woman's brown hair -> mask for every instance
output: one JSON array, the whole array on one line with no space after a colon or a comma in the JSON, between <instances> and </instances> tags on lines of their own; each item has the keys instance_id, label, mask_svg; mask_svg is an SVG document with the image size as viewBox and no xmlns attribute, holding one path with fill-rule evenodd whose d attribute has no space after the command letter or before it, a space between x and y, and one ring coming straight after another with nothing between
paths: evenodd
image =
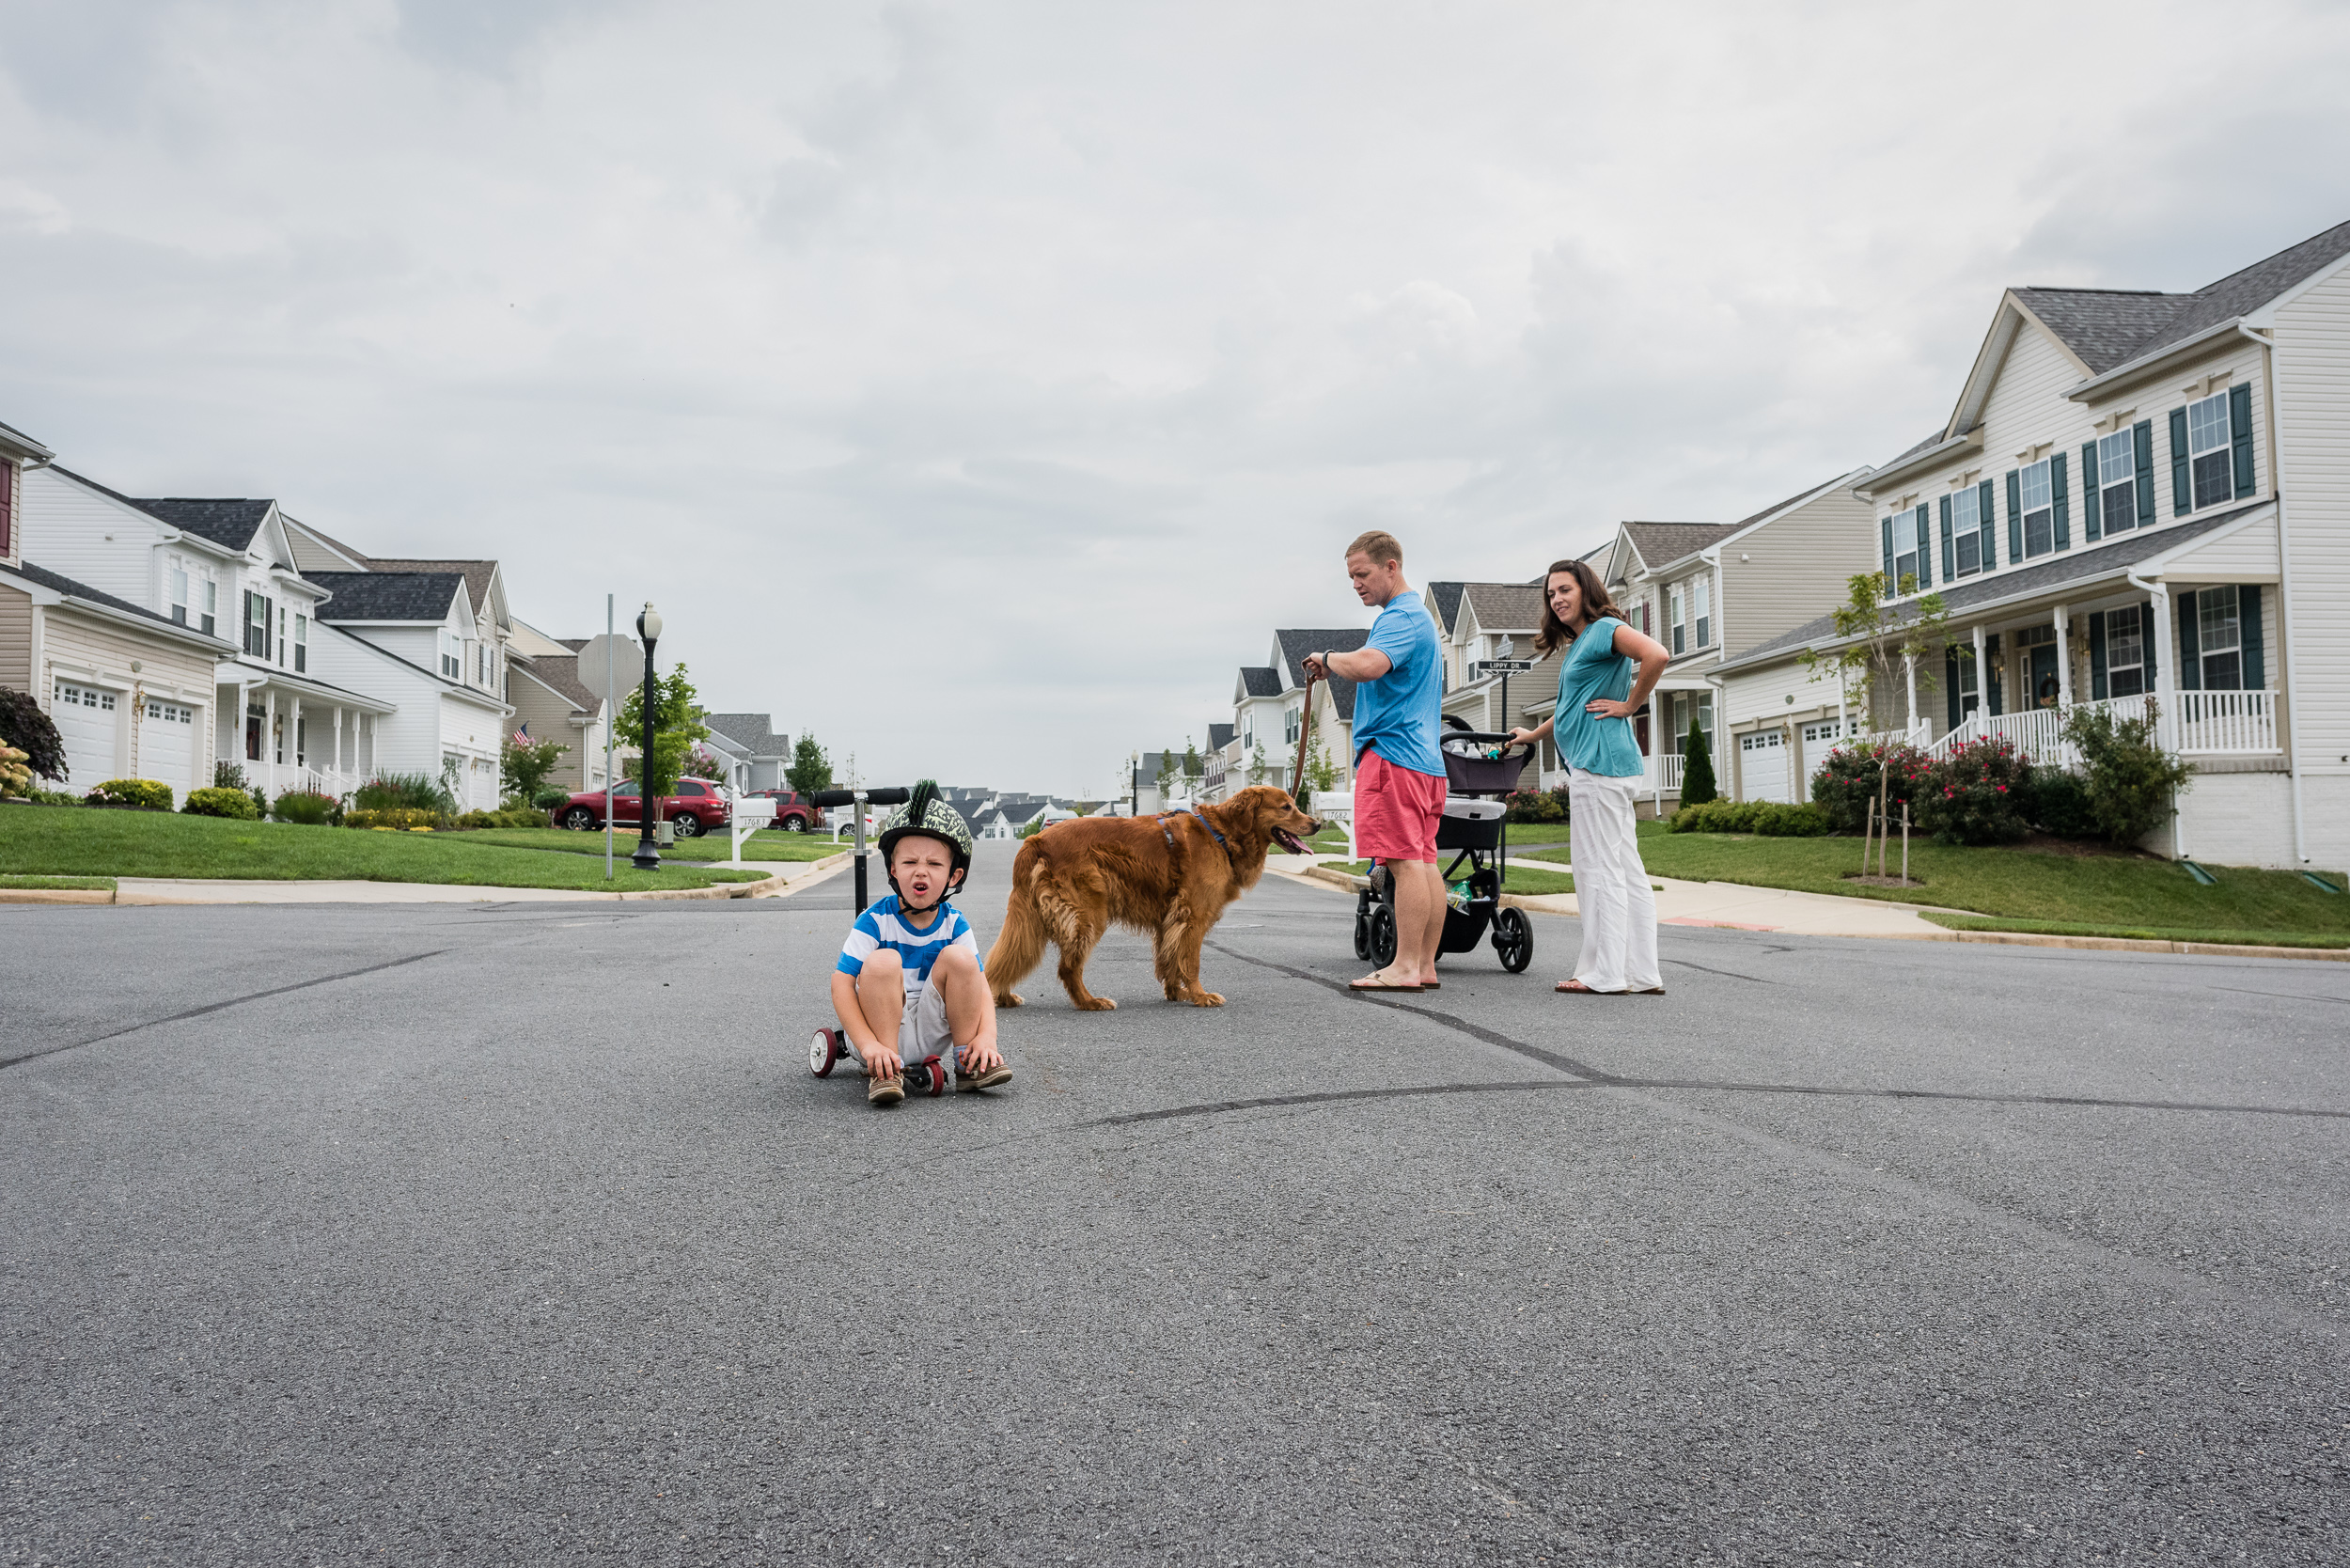
<instances>
[{"instance_id":1,"label":"woman's brown hair","mask_svg":"<svg viewBox=\"0 0 2350 1568\"><path fill-rule=\"evenodd\" d=\"M1534 645L1538 652L1545 655L1574 639L1576 633L1559 619L1549 602L1550 577L1563 572L1573 576L1579 588L1586 626L1605 617L1623 618L1623 612L1612 602L1596 570L1581 559L1566 559L1553 562L1543 578L1543 611Z\"/></svg>"}]
</instances>

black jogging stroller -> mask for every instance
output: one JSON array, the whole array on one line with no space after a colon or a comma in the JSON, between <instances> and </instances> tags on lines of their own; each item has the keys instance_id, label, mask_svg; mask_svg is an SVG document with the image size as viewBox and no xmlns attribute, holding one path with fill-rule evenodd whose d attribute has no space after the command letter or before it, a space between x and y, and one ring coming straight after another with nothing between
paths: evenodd
<instances>
[{"instance_id":1,"label":"black jogging stroller","mask_svg":"<svg viewBox=\"0 0 2350 1568\"><path fill-rule=\"evenodd\" d=\"M1509 735L1450 728L1439 742L1448 775L1448 796L1435 839L1438 852L1457 852L1442 874L1448 889L1448 907L1438 954L1473 951L1488 933L1504 970L1520 974L1530 964L1533 949L1531 924L1522 910L1500 905L1500 888L1506 857L1505 796L1515 790L1532 745L1509 745ZM1391 880L1384 863L1375 863L1358 898L1355 934L1355 954L1384 968L1393 962L1398 945Z\"/></svg>"}]
</instances>

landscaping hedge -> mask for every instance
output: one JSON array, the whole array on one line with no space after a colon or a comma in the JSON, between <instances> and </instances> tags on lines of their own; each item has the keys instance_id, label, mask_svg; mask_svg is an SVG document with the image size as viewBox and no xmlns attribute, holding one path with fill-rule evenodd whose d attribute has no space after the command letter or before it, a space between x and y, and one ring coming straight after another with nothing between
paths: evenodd
<instances>
[{"instance_id":1,"label":"landscaping hedge","mask_svg":"<svg viewBox=\"0 0 2350 1568\"><path fill-rule=\"evenodd\" d=\"M345 812L342 825L350 828L406 830L418 828L436 829L448 825L449 819L443 813L432 809L397 807L372 810L355 809Z\"/></svg>"},{"instance_id":2,"label":"landscaping hedge","mask_svg":"<svg viewBox=\"0 0 2350 1568\"><path fill-rule=\"evenodd\" d=\"M210 787L192 791L181 809L182 813L234 820L257 820L261 814L252 795L241 788Z\"/></svg>"},{"instance_id":3,"label":"landscaping hedge","mask_svg":"<svg viewBox=\"0 0 2350 1568\"><path fill-rule=\"evenodd\" d=\"M86 798L89 803L122 805L150 808L167 811L173 808L173 792L168 784L156 780L134 778L117 778L101 783L88 792Z\"/></svg>"},{"instance_id":4,"label":"landscaping hedge","mask_svg":"<svg viewBox=\"0 0 2350 1568\"><path fill-rule=\"evenodd\" d=\"M1733 802L1719 799L1680 808L1666 823L1668 832L1749 833L1771 837L1810 837L1825 835L1831 829L1828 814L1818 806L1758 801Z\"/></svg>"}]
</instances>

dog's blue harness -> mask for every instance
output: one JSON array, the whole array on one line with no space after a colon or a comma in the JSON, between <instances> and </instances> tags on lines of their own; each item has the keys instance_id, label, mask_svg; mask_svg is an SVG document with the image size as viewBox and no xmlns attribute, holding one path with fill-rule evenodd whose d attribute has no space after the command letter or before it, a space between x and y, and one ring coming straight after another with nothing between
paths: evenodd
<instances>
[{"instance_id":1,"label":"dog's blue harness","mask_svg":"<svg viewBox=\"0 0 2350 1568\"><path fill-rule=\"evenodd\" d=\"M1197 819L1227 855L1229 860L1232 855L1231 847L1221 833L1195 808L1187 808L1181 811L1160 814L1157 820L1169 849L1175 848L1175 839L1168 824L1170 817L1180 818L1187 815Z\"/></svg>"}]
</instances>

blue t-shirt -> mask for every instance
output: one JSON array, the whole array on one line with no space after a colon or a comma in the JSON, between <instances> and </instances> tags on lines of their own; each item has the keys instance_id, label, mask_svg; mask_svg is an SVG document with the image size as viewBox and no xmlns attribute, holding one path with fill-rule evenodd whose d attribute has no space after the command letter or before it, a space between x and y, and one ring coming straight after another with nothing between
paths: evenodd
<instances>
[{"instance_id":1,"label":"blue t-shirt","mask_svg":"<svg viewBox=\"0 0 2350 1568\"><path fill-rule=\"evenodd\" d=\"M1385 677L1359 684L1355 695L1353 735L1356 763L1371 747L1391 766L1441 778L1448 775L1437 745L1442 696L1442 666L1436 632L1418 592L1400 593L1379 611L1364 647L1386 654L1392 666Z\"/></svg>"},{"instance_id":2,"label":"blue t-shirt","mask_svg":"<svg viewBox=\"0 0 2350 1568\"><path fill-rule=\"evenodd\" d=\"M1584 630L1570 644L1560 667L1559 689L1554 714L1554 738L1559 755L1569 765L1603 776L1635 776L1644 770L1631 718L1612 719L1586 711L1586 704L1596 699L1624 701L1632 689L1636 661L1614 651L1613 638L1623 621L1606 616Z\"/></svg>"},{"instance_id":3,"label":"blue t-shirt","mask_svg":"<svg viewBox=\"0 0 2350 1568\"><path fill-rule=\"evenodd\" d=\"M951 903L942 901L927 928L917 929L900 913L900 900L892 894L869 906L854 924L836 966L838 971L854 977L860 974L866 961L884 947L897 952L902 964L902 980L909 1004L920 996L927 988L929 977L937 958L951 946L968 949L976 960L979 955L970 924Z\"/></svg>"}]
</instances>

